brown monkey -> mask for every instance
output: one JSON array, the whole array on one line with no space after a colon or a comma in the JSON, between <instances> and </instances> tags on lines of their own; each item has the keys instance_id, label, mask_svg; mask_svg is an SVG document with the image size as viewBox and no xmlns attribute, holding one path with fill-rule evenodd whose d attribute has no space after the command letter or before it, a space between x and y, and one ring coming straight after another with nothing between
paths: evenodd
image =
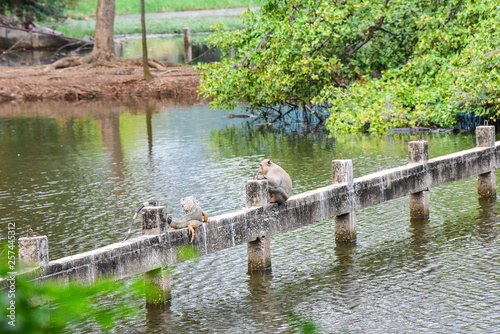
<instances>
[{"instance_id":1,"label":"brown monkey","mask_svg":"<svg viewBox=\"0 0 500 334\"><path fill-rule=\"evenodd\" d=\"M288 173L279 166L268 159L264 159L260 164L258 172L257 179L267 179L268 183L269 191L269 203L283 203L287 200L290 195L292 188L292 181Z\"/></svg>"}]
</instances>

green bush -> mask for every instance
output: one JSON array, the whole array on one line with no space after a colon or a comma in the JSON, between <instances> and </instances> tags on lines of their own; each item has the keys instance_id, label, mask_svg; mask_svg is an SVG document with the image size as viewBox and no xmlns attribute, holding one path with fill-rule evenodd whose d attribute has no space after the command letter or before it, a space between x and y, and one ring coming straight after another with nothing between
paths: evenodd
<instances>
[{"instance_id":1,"label":"green bush","mask_svg":"<svg viewBox=\"0 0 500 334\"><path fill-rule=\"evenodd\" d=\"M499 79L498 64L500 59L498 26L500 21L498 0L485 0L474 2L451 0L438 2L410 0L381 1L356 1L269 0L259 12L247 14L244 18L245 29L230 31L223 26L218 26L216 34L211 36L211 42L230 56L219 63L197 66L202 75L201 94L213 98L212 106L230 109L243 102L252 108L269 107L284 103L299 105L327 105L331 114L326 125L333 134L363 131L381 133L390 128L406 126L453 126L457 112L472 112L494 118L499 110Z\"/></svg>"}]
</instances>

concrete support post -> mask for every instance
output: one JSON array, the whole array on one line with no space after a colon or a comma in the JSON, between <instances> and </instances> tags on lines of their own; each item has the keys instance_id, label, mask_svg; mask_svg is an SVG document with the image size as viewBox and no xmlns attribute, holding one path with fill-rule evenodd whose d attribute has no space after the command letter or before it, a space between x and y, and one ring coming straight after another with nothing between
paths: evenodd
<instances>
[{"instance_id":1,"label":"concrete support post","mask_svg":"<svg viewBox=\"0 0 500 334\"><path fill-rule=\"evenodd\" d=\"M409 195L410 218L425 218L429 217L430 210L429 201L429 191L425 190L415 193ZM419 141L413 141L408 143L408 164L420 164L425 165L428 161L428 142L421 140Z\"/></svg>"},{"instance_id":2,"label":"concrete support post","mask_svg":"<svg viewBox=\"0 0 500 334\"><path fill-rule=\"evenodd\" d=\"M142 216L142 222L141 227L143 235L154 235L161 234L166 232L168 228L167 219L167 214L166 207L162 206L152 206L143 208L141 218Z\"/></svg>"},{"instance_id":3,"label":"concrete support post","mask_svg":"<svg viewBox=\"0 0 500 334\"><path fill-rule=\"evenodd\" d=\"M266 236L262 236L253 241L247 243L248 267L249 272L257 270L262 270L269 269L271 266L270 238L271 237Z\"/></svg>"},{"instance_id":4,"label":"concrete support post","mask_svg":"<svg viewBox=\"0 0 500 334\"><path fill-rule=\"evenodd\" d=\"M155 304L159 303L163 303L171 299L171 289L169 275L167 268L159 268L145 273L144 276L146 288L146 302ZM158 235L166 232L168 228L167 219L167 212L165 206L154 206L143 208L141 217L142 235Z\"/></svg>"},{"instance_id":5,"label":"concrete support post","mask_svg":"<svg viewBox=\"0 0 500 334\"><path fill-rule=\"evenodd\" d=\"M185 62L186 64L192 61L192 45L190 28L183 28L184 44L184 54Z\"/></svg>"},{"instance_id":6,"label":"concrete support post","mask_svg":"<svg viewBox=\"0 0 500 334\"><path fill-rule=\"evenodd\" d=\"M19 238L19 257L20 261L26 264L32 266L36 266L45 267L49 264L48 241L47 236L36 236L32 237L23 237Z\"/></svg>"},{"instance_id":7,"label":"concrete support post","mask_svg":"<svg viewBox=\"0 0 500 334\"><path fill-rule=\"evenodd\" d=\"M263 235L258 237L253 241L247 242L248 268L250 274L252 271L269 269L271 266L270 235ZM268 184L267 180L252 180L247 182L246 189L246 201L247 207L257 206L261 206L265 207L269 205L269 199Z\"/></svg>"},{"instance_id":8,"label":"concrete support post","mask_svg":"<svg viewBox=\"0 0 500 334\"><path fill-rule=\"evenodd\" d=\"M246 185L246 206L248 207L261 206L265 207L269 205L269 197L268 184L267 180L249 180Z\"/></svg>"},{"instance_id":9,"label":"concrete support post","mask_svg":"<svg viewBox=\"0 0 500 334\"><path fill-rule=\"evenodd\" d=\"M145 273L144 276L146 288L146 302L154 304L163 303L171 299L171 291L170 278L169 271L165 268L159 268Z\"/></svg>"},{"instance_id":10,"label":"concrete support post","mask_svg":"<svg viewBox=\"0 0 500 334\"><path fill-rule=\"evenodd\" d=\"M346 183L348 187L350 196L349 197L349 202L350 212L339 216L335 216L335 238L336 242L354 242L356 239L356 220L354 206L353 172L353 167L352 160L332 160L332 180L333 184L339 184Z\"/></svg>"},{"instance_id":11,"label":"concrete support post","mask_svg":"<svg viewBox=\"0 0 500 334\"><path fill-rule=\"evenodd\" d=\"M496 197L496 183L495 172L493 169L492 171L478 175L478 184L477 184L479 196L486 198ZM495 147L495 126L480 126L476 128L476 147Z\"/></svg>"}]
</instances>

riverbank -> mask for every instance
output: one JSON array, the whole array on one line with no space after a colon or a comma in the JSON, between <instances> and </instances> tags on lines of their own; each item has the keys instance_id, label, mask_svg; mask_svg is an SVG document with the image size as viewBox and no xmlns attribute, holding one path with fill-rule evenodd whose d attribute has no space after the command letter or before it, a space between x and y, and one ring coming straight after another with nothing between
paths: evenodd
<instances>
[{"instance_id":1,"label":"riverbank","mask_svg":"<svg viewBox=\"0 0 500 334\"><path fill-rule=\"evenodd\" d=\"M0 103L13 102L40 101L76 101L110 99L120 99L124 97L130 97L180 99L194 103L198 102L197 89L200 82L200 75L190 66L162 62L163 68L159 69L150 68L153 76L150 80L144 80L141 66L139 60L129 60L128 65L121 68L103 67L73 67L62 69L55 69L45 66L2 68L0 75Z\"/></svg>"}]
</instances>

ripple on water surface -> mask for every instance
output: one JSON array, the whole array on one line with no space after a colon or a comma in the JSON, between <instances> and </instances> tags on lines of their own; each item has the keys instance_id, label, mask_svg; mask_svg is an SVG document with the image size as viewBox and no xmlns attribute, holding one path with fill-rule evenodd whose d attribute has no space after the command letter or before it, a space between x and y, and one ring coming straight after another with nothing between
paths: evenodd
<instances>
[{"instance_id":1,"label":"ripple on water surface","mask_svg":"<svg viewBox=\"0 0 500 334\"><path fill-rule=\"evenodd\" d=\"M402 198L356 212L358 241L355 245L336 245L334 241L334 221L328 220L272 237L272 272L248 276L245 244L170 267L172 280L172 299L168 307L145 306L143 297L132 294L127 301L142 311L139 316L126 318L111 332L202 333L296 333L301 325L313 324L323 333L496 333L500 319L499 212L497 202L477 199L475 178L431 189L431 217L427 220L409 220L408 198ZM145 200L158 199L174 214L180 213L179 198L194 194L211 216L244 207L244 187L263 157L270 157L288 170L294 178L294 194L330 184L330 162L340 154L353 160L355 175L359 176L404 164L407 158L407 142L416 139L410 135L329 139L323 135L305 136L255 127L241 120L228 120L222 111L212 111L202 107L160 110L152 115L152 137L148 138L146 112L123 112L106 123L99 117L53 119L49 117L37 119L38 126L32 130L49 142L35 150L22 137L0 132L0 161L0 220L3 238L6 222L15 221L18 235L25 233L27 224L34 226L36 231L49 237L51 259L106 245L122 239L135 209ZM429 142L430 156L434 157L473 147L473 135L423 135ZM0 125L21 134L27 119L0 118ZM86 323L83 332L98 331L95 323ZM116 301L105 300L102 307L111 307ZM104 125L114 136L100 131Z\"/></svg>"}]
</instances>

